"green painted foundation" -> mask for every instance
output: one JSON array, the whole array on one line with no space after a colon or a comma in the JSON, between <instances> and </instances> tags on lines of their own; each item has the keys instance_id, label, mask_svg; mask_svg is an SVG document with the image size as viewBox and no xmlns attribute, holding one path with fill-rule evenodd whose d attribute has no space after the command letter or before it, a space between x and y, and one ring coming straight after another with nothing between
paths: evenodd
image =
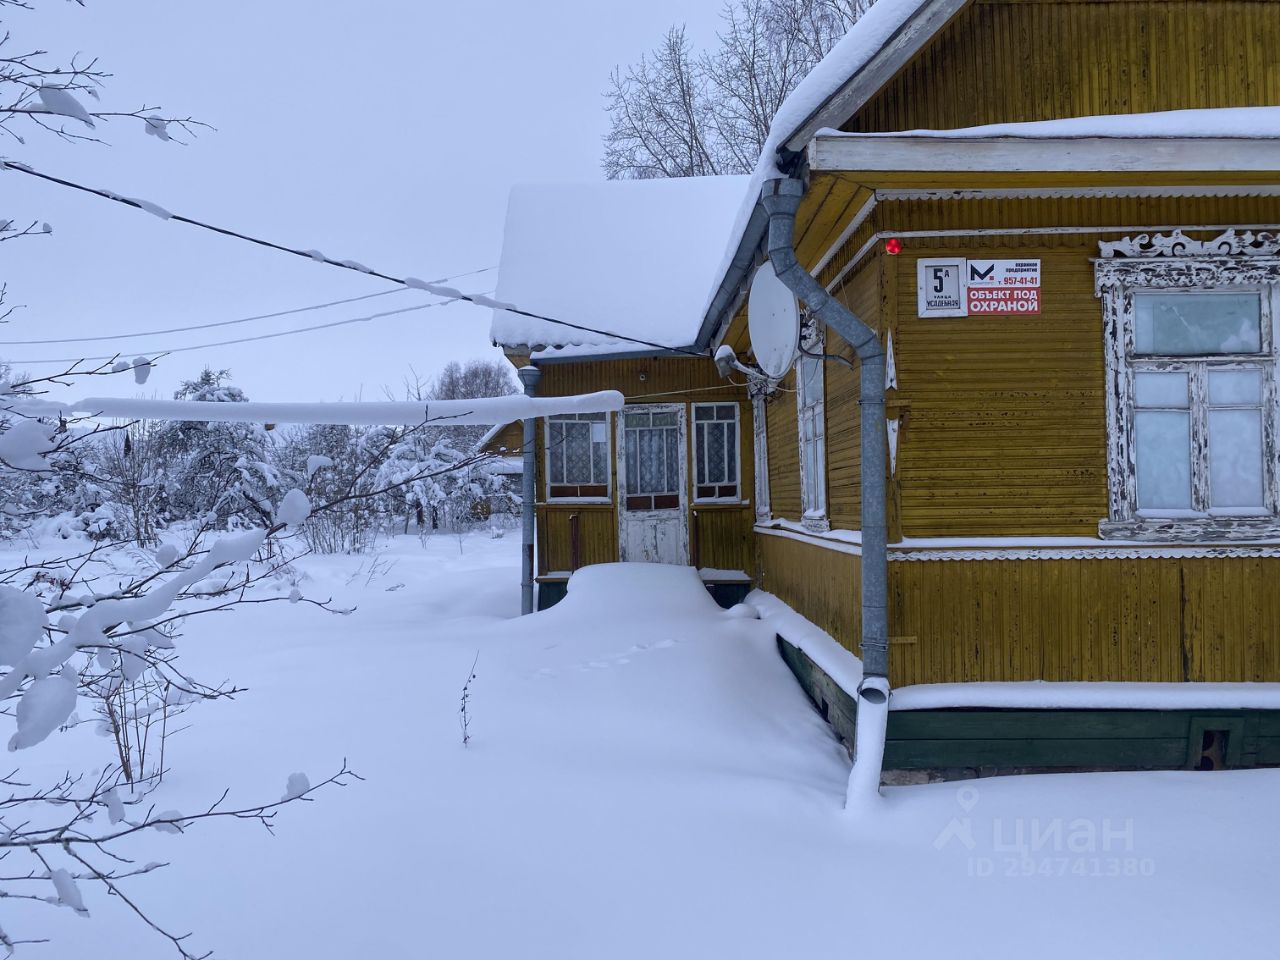
<instances>
[{"instance_id":1,"label":"green painted foundation","mask_svg":"<svg viewBox=\"0 0 1280 960\"><path fill-rule=\"evenodd\" d=\"M1248 709L1234 710L1120 710L1060 709L1052 710L957 708L889 712L884 770L916 770L978 775L1018 771L1208 769L1280 766L1280 711ZM856 699L841 688L803 652L779 636L778 650L806 693L843 741L853 744L856 719Z\"/></svg>"}]
</instances>

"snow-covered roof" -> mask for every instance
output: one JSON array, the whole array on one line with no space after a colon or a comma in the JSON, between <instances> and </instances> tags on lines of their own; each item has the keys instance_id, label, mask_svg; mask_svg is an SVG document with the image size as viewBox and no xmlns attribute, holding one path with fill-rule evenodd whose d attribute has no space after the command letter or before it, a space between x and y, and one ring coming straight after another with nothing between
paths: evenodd
<instances>
[{"instance_id":1,"label":"snow-covered roof","mask_svg":"<svg viewBox=\"0 0 1280 960\"><path fill-rule=\"evenodd\" d=\"M797 86L785 100L773 118L767 140L739 204L737 216L708 294L704 289L705 335L725 304L722 289L727 273L746 273L764 228L763 215L757 212L757 202L764 182L784 176L776 165L778 150L810 126L815 130L840 121L830 114L833 107L847 115L853 113L912 53L960 9L968 0L878 0ZM872 83L860 90L850 83L872 64L882 52L888 54Z\"/></svg>"},{"instance_id":2,"label":"snow-covered roof","mask_svg":"<svg viewBox=\"0 0 1280 960\"><path fill-rule=\"evenodd\" d=\"M712 283L722 250L749 179L742 176L522 185L512 189L509 201L496 298L535 313L667 347L686 347L695 341L702 319L706 288ZM654 351L655 347L495 310L491 325L492 340L507 347L544 346L556 348L536 355L561 357Z\"/></svg>"},{"instance_id":3,"label":"snow-covered roof","mask_svg":"<svg viewBox=\"0 0 1280 960\"><path fill-rule=\"evenodd\" d=\"M1111 138L1126 139L1280 139L1280 105L1178 110L1158 112L1077 117L1038 121L994 124L954 129L926 129L881 133L849 133L832 129L821 129L817 135L828 138L853 139L915 138L936 139L988 139L992 138L1039 139Z\"/></svg>"}]
</instances>

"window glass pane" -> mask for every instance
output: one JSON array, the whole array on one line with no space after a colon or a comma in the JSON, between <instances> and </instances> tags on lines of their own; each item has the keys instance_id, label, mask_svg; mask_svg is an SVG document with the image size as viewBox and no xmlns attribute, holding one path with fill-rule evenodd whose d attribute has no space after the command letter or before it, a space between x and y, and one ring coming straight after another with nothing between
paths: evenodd
<instances>
[{"instance_id":1,"label":"window glass pane","mask_svg":"<svg viewBox=\"0 0 1280 960\"><path fill-rule=\"evenodd\" d=\"M1264 508L1263 488L1262 427L1260 410L1225 409L1221 410L1211 409L1208 414L1211 504L1215 508Z\"/></svg>"},{"instance_id":2,"label":"window glass pane","mask_svg":"<svg viewBox=\"0 0 1280 960\"><path fill-rule=\"evenodd\" d=\"M550 482L555 483L564 483L563 430L562 424L553 422L549 424L549 446Z\"/></svg>"},{"instance_id":3,"label":"window glass pane","mask_svg":"<svg viewBox=\"0 0 1280 960\"><path fill-rule=\"evenodd\" d=\"M608 445L607 441L592 444L592 482L596 484L609 484L608 457Z\"/></svg>"},{"instance_id":4,"label":"window glass pane","mask_svg":"<svg viewBox=\"0 0 1280 960\"><path fill-rule=\"evenodd\" d=\"M706 406L699 406L695 408L694 415L695 421L706 421L715 419L715 408Z\"/></svg>"},{"instance_id":5,"label":"window glass pane","mask_svg":"<svg viewBox=\"0 0 1280 960\"><path fill-rule=\"evenodd\" d=\"M587 423L570 422L563 425L565 440L564 444L565 456L565 482L572 484L591 484L591 452L590 427Z\"/></svg>"},{"instance_id":6,"label":"window glass pane","mask_svg":"<svg viewBox=\"0 0 1280 960\"><path fill-rule=\"evenodd\" d=\"M1258 294L1175 293L1171 294L1141 294L1135 297L1136 327L1135 349L1139 354L1180 356L1231 353L1256 353L1261 351L1261 302Z\"/></svg>"},{"instance_id":7,"label":"window glass pane","mask_svg":"<svg viewBox=\"0 0 1280 960\"><path fill-rule=\"evenodd\" d=\"M567 415L571 418L587 421L592 421L605 422L607 414L600 412L598 413L582 413L574 415Z\"/></svg>"},{"instance_id":8,"label":"window glass pane","mask_svg":"<svg viewBox=\"0 0 1280 960\"><path fill-rule=\"evenodd\" d=\"M735 482L737 474L737 453L736 449L737 431L733 429L733 425L729 425L726 429L726 469L725 480L730 483Z\"/></svg>"},{"instance_id":9,"label":"window glass pane","mask_svg":"<svg viewBox=\"0 0 1280 960\"><path fill-rule=\"evenodd\" d=\"M1164 411L1137 411L1136 416L1136 441L1138 504L1139 509L1191 509L1189 424L1189 414L1184 412Z\"/></svg>"},{"instance_id":10,"label":"window glass pane","mask_svg":"<svg viewBox=\"0 0 1280 960\"><path fill-rule=\"evenodd\" d=\"M652 422L653 426L676 426L676 414L673 412L654 412L652 415Z\"/></svg>"},{"instance_id":11,"label":"window glass pane","mask_svg":"<svg viewBox=\"0 0 1280 960\"><path fill-rule=\"evenodd\" d=\"M708 426L704 423L697 423L695 431L696 484L703 484L707 483L706 476L705 453L707 447L706 442L706 433Z\"/></svg>"},{"instance_id":12,"label":"window glass pane","mask_svg":"<svg viewBox=\"0 0 1280 960\"><path fill-rule=\"evenodd\" d=\"M1261 403L1262 391L1262 370L1209 370L1209 403L1215 405L1256 405Z\"/></svg>"},{"instance_id":13,"label":"window glass pane","mask_svg":"<svg viewBox=\"0 0 1280 960\"><path fill-rule=\"evenodd\" d=\"M722 405L716 408L716 419L723 421L731 421L735 419L736 409L736 405Z\"/></svg>"},{"instance_id":14,"label":"window glass pane","mask_svg":"<svg viewBox=\"0 0 1280 960\"><path fill-rule=\"evenodd\" d=\"M1184 372L1173 372L1169 373L1137 373L1135 376L1136 404L1141 407L1187 407L1189 402L1188 385L1188 374Z\"/></svg>"},{"instance_id":15,"label":"window glass pane","mask_svg":"<svg viewBox=\"0 0 1280 960\"><path fill-rule=\"evenodd\" d=\"M628 428L637 428L649 425L649 413L627 413L625 416L625 426Z\"/></svg>"}]
</instances>

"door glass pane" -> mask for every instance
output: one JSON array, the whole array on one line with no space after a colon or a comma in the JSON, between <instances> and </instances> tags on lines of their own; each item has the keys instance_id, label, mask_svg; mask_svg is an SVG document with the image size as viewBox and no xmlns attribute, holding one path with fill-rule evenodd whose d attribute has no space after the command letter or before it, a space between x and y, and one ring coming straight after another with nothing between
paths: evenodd
<instances>
[{"instance_id":1,"label":"door glass pane","mask_svg":"<svg viewBox=\"0 0 1280 960\"><path fill-rule=\"evenodd\" d=\"M1168 373L1136 373L1135 378L1136 404L1141 407L1187 407L1189 403L1188 384L1188 374L1184 372L1172 372Z\"/></svg>"},{"instance_id":2,"label":"door glass pane","mask_svg":"<svg viewBox=\"0 0 1280 960\"><path fill-rule=\"evenodd\" d=\"M608 444L607 437L599 442L593 442L591 446L592 472L592 484L607 484L609 480L608 457Z\"/></svg>"},{"instance_id":3,"label":"door glass pane","mask_svg":"<svg viewBox=\"0 0 1280 960\"><path fill-rule=\"evenodd\" d=\"M637 435L637 431L631 430L625 430L626 492L630 494L637 494L639 490L638 469L639 457Z\"/></svg>"},{"instance_id":4,"label":"door glass pane","mask_svg":"<svg viewBox=\"0 0 1280 960\"><path fill-rule=\"evenodd\" d=\"M1261 302L1259 294L1172 293L1168 294L1140 294L1135 297L1136 327L1135 348L1138 354L1179 356L1233 353L1257 353L1261 351Z\"/></svg>"},{"instance_id":5,"label":"door glass pane","mask_svg":"<svg viewBox=\"0 0 1280 960\"><path fill-rule=\"evenodd\" d=\"M1211 503L1214 508L1262 508L1264 504L1261 411L1244 409L1211 409L1208 413Z\"/></svg>"},{"instance_id":6,"label":"door glass pane","mask_svg":"<svg viewBox=\"0 0 1280 960\"><path fill-rule=\"evenodd\" d=\"M662 432L649 429L642 429L637 431L639 454L639 493L652 493L660 488L662 451L658 441Z\"/></svg>"},{"instance_id":7,"label":"door glass pane","mask_svg":"<svg viewBox=\"0 0 1280 960\"><path fill-rule=\"evenodd\" d=\"M1262 393L1262 370L1209 370L1209 402L1213 405L1257 405L1261 403Z\"/></svg>"},{"instance_id":8,"label":"door glass pane","mask_svg":"<svg viewBox=\"0 0 1280 960\"><path fill-rule=\"evenodd\" d=\"M673 426L662 431L665 441L665 455L664 459L666 475L666 482L663 492L672 493L678 492L679 488L678 469L679 464L678 457L678 432ZM671 415L674 422L674 414Z\"/></svg>"},{"instance_id":9,"label":"door glass pane","mask_svg":"<svg viewBox=\"0 0 1280 960\"><path fill-rule=\"evenodd\" d=\"M1186 510L1191 508L1189 424L1189 413L1166 411L1137 411L1136 416L1136 441L1138 504L1139 509L1171 509Z\"/></svg>"}]
</instances>

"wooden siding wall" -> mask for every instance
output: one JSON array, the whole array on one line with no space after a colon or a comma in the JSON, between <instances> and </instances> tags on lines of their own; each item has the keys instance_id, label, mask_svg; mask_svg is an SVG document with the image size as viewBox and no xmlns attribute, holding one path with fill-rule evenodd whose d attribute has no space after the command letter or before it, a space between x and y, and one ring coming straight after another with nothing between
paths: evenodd
<instances>
[{"instance_id":1,"label":"wooden siding wall","mask_svg":"<svg viewBox=\"0 0 1280 960\"><path fill-rule=\"evenodd\" d=\"M940 682L1041 680L1056 681L1279 681L1280 667L1280 559L1212 558L903 562L890 565L890 628L897 640L890 653L893 685Z\"/></svg>"},{"instance_id":2,"label":"wooden siding wall","mask_svg":"<svg viewBox=\"0 0 1280 960\"><path fill-rule=\"evenodd\" d=\"M629 402L662 402L671 400L708 401L746 398L745 387L737 386L720 377L713 363L707 357L656 357L646 358L543 363L538 393L543 396L561 396L612 389L621 391Z\"/></svg>"},{"instance_id":3,"label":"wooden siding wall","mask_svg":"<svg viewBox=\"0 0 1280 960\"><path fill-rule=\"evenodd\" d=\"M861 440L859 395L860 387L860 371L838 362L828 362L825 367L825 418L829 520L833 528L860 529L861 492L860 481L861 458L860 447ZM881 266L879 257L870 257L837 292L839 299L867 324L879 330L881 326ZM855 350L833 331L828 330L825 351L857 364Z\"/></svg>"},{"instance_id":4,"label":"wooden siding wall","mask_svg":"<svg viewBox=\"0 0 1280 960\"><path fill-rule=\"evenodd\" d=\"M839 552L787 536L758 534L757 544L760 560L759 587L773 594L831 635L846 648L857 654L860 632L860 556Z\"/></svg>"},{"instance_id":5,"label":"wooden siding wall","mask_svg":"<svg viewBox=\"0 0 1280 960\"><path fill-rule=\"evenodd\" d=\"M515 421L504 426L485 447L485 452L501 454L517 454L523 450L523 421Z\"/></svg>"},{"instance_id":6,"label":"wooden siding wall","mask_svg":"<svg viewBox=\"0 0 1280 960\"><path fill-rule=\"evenodd\" d=\"M890 566L890 670L892 685L992 681L1279 682L1280 668L1280 558L1135 558L1131 559L994 561L990 560L893 562ZM856 655L859 648L859 557L786 537L759 535L761 586L807 617Z\"/></svg>"},{"instance_id":7,"label":"wooden siding wall","mask_svg":"<svg viewBox=\"0 0 1280 960\"><path fill-rule=\"evenodd\" d=\"M793 369L782 381L781 389L768 398L766 405L766 427L767 433L769 485L771 512L774 517L798 520L802 514L797 412L796 377Z\"/></svg>"},{"instance_id":8,"label":"wooden siding wall","mask_svg":"<svg viewBox=\"0 0 1280 960\"><path fill-rule=\"evenodd\" d=\"M571 548L572 542L571 531L572 517L577 515L579 546L579 566L618 561L618 526L616 514L611 505L579 504L542 504L538 510L537 527L538 575L573 570ZM540 490L540 496L545 496L545 490Z\"/></svg>"},{"instance_id":9,"label":"wooden siding wall","mask_svg":"<svg viewBox=\"0 0 1280 960\"><path fill-rule=\"evenodd\" d=\"M952 128L992 123L1207 107L1280 104L1280 14L1271 0L976 0L846 125L846 129L877 132L929 128Z\"/></svg>"},{"instance_id":10,"label":"wooden siding wall","mask_svg":"<svg viewBox=\"0 0 1280 960\"><path fill-rule=\"evenodd\" d=\"M917 319L915 285L900 285L896 353L900 394L912 404L909 424L899 437L897 474L900 485L902 533L907 536L1097 535L1097 523L1106 517L1107 498L1104 368L1100 305L1093 292L1093 270L1088 258L1097 247L1078 237L1071 251L1000 241L981 245L969 239L913 250L901 267L915 276L914 258L973 251L995 258L1036 257L1041 258L1043 313L1039 316L1000 315L942 319Z\"/></svg>"}]
</instances>

